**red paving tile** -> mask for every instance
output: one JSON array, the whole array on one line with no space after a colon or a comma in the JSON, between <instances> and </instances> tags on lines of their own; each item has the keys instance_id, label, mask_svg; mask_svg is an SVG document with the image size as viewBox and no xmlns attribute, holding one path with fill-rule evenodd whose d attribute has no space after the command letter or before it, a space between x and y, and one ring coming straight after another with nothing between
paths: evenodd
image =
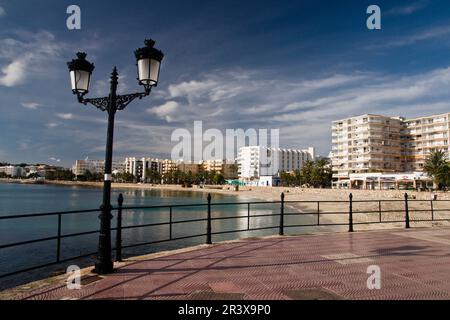
<instances>
[{"instance_id":1,"label":"red paving tile","mask_svg":"<svg viewBox=\"0 0 450 320\"><path fill-rule=\"evenodd\" d=\"M120 268L114 273L102 279L85 285L79 290L68 290L64 284L55 285L22 295L21 299L193 299L200 293L214 298L214 294L239 294L245 299L288 299L294 295L287 293L293 290L319 289L346 299L450 299L450 246L448 242L450 235L450 229L435 228L433 229L416 229L401 231L373 231L269 238L257 240L246 240L230 243L218 244L210 247L153 259L135 262ZM381 290L368 290L367 285L367 269L368 265L378 265L381 270Z\"/></svg>"},{"instance_id":2,"label":"red paving tile","mask_svg":"<svg viewBox=\"0 0 450 320\"><path fill-rule=\"evenodd\" d=\"M214 283L209 283L209 285L214 292L233 293L238 293L244 291L238 287L232 282L212 282Z\"/></svg>"}]
</instances>

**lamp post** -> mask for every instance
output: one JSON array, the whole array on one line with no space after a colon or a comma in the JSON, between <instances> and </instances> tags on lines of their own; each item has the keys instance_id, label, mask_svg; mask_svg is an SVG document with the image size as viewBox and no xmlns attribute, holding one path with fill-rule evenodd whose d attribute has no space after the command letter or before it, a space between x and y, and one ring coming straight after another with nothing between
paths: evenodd
<instances>
[{"instance_id":1,"label":"lamp post","mask_svg":"<svg viewBox=\"0 0 450 320\"><path fill-rule=\"evenodd\" d=\"M103 196L103 201L100 207L100 230L98 246L98 256L94 271L99 274L105 274L113 271L113 265L111 251L111 221L112 217L111 212L111 184L113 141L115 112L122 110L132 101L137 98L141 99L149 95L152 88L157 86L161 62L164 56L162 52L154 47L155 41L151 40L145 40L145 47L135 50L136 62L138 74L137 80L144 88L144 92L121 95L117 95L118 75L116 67L114 67L110 78L110 93L108 97L94 98L83 98L89 91L90 78L94 69L94 65L86 60L86 54L82 52L77 52L77 58L67 63L70 73L72 92L77 95L78 102L85 105L89 103L101 110L108 112L108 121L106 145Z\"/></svg>"}]
</instances>

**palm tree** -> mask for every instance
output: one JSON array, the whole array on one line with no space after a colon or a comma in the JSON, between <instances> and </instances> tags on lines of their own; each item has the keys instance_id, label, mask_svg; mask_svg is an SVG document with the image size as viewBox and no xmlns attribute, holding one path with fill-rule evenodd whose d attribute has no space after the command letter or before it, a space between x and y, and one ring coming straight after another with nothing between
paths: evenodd
<instances>
[{"instance_id":1,"label":"palm tree","mask_svg":"<svg viewBox=\"0 0 450 320\"><path fill-rule=\"evenodd\" d=\"M448 184L449 178L449 164L445 152L437 150L430 153L425 162L424 166L424 170L433 180L433 189L440 189Z\"/></svg>"},{"instance_id":2,"label":"palm tree","mask_svg":"<svg viewBox=\"0 0 450 320\"><path fill-rule=\"evenodd\" d=\"M329 163L327 160L322 158L322 159L317 160L314 164L311 177L314 187L327 187L331 186L332 176L331 167L330 169Z\"/></svg>"}]
</instances>

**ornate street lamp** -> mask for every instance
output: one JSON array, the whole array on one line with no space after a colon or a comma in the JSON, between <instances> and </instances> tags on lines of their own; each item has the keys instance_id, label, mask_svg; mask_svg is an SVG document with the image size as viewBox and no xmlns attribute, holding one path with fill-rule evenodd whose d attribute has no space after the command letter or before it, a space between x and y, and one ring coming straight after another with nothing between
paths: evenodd
<instances>
[{"instance_id":1,"label":"ornate street lamp","mask_svg":"<svg viewBox=\"0 0 450 320\"><path fill-rule=\"evenodd\" d=\"M152 39L148 40L145 40L145 47L135 50L135 54L137 61L138 72L138 76L139 84L143 85L146 91L150 91L152 86L157 86L161 62L163 57L163 53L153 47L155 43Z\"/></svg>"},{"instance_id":2,"label":"ornate street lamp","mask_svg":"<svg viewBox=\"0 0 450 320\"><path fill-rule=\"evenodd\" d=\"M67 63L69 67L72 91L76 95L79 102L85 104L90 103L99 109L108 113L108 124L106 145L105 164L104 186L103 191L103 202L100 208L101 212L99 216L100 220L100 230L98 248L98 256L94 271L99 274L105 274L113 271L113 266L111 250L111 221L112 217L111 212L111 180L112 164L114 121L116 111L122 110L132 101L137 98L141 98L150 94L151 88L157 86L159 75L160 65L164 55L161 51L153 47L155 43L153 40L145 40L145 47L135 50L139 84L144 86L144 92L122 95L117 95L118 75L116 67L114 67L110 80L110 93L108 97L94 98L83 98L89 92L90 78L94 69L94 65L86 60L86 54L81 52L77 53L77 58Z\"/></svg>"}]
</instances>

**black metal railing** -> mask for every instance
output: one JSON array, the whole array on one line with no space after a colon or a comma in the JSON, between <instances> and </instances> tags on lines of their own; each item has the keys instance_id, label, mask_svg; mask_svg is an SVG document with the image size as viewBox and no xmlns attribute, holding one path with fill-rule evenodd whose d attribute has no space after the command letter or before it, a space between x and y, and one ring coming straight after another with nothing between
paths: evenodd
<instances>
[{"instance_id":1,"label":"black metal railing","mask_svg":"<svg viewBox=\"0 0 450 320\"><path fill-rule=\"evenodd\" d=\"M335 226L348 226L348 232L354 232L354 226L368 224L403 223L405 228L411 228L411 222L425 222L450 221L450 217L442 218L436 217L437 212L445 212L450 214L450 206L442 208L436 208L436 204L450 202L450 200L422 200L410 199L405 192L404 199L376 200L354 200L351 193L349 199L337 201L330 200L320 201L286 200L283 192L279 201L224 202L220 203L213 203L209 193L206 203L147 206L135 206L123 207L123 194L119 195L117 205L112 211L117 212L116 227L111 229L116 233L114 250L116 254L116 261L122 261L122 249L131 248L179 240L201 237L206 237L205 244L211 244L214 236L225 234L277 229L279 235L284 236L286 228L293 228ZM100 209L84 210L0 216L0 222L24 218L39 218L52 216L57 218L57 228L56 235L47 237L4 244L0 244L0 250L35 243L50 241L56 241L55 255L56 259L51 262L0 274L0 278L11 276L16 274L82 258L94 256L97 252L92 252L61 259L61 239L97 234L99 230L62 234L62 216L99 212ZM124 230L158 226L168 226L168 234L166 238L149 241L124 244L122 234ZM122 226L123 214L132 212L136 210L154 210L157 209L167 209L167 221L128 225ZM204 232L180 236L175 236L172 228L176 225L197 222L207 223ZM173 210L177 208L199 208L206 213L205 217L192 219L174 220ZM212 221L246 219L245 228L229 230L213 230ZM225 216L213 216L213 208L220 206L246 206L246 214ZM278 223L274 224L254 227L250 226L253 218L279 217ZM258 213L257 209L252 214L252 207L269 204L279 206L274 213ZM313 222L305 223L300 220L290 223L285 220L289 217L307 217L314 217ZM410 215L415 212L430 213L429 217L422 219L411 219ZM373 203L376 209L355 210L355 205ZM403 204L399 209L382 209L383 203L394 203ZM369 221L358 221L358 215L376 215L377 219ZM339 221L326 222L324 216L332 215L345 216ZM382 218L390 213L401 213L402 219ZM295 212L286 211L287 206L291 206L296 203L302 207ZM411 208L411 203L427 203L427 208ZM339 206L345 206L347 210L337 211L333 209ZM327 206L332 208L333 210L323 210Z\"/></svg>"}]
</instances>

